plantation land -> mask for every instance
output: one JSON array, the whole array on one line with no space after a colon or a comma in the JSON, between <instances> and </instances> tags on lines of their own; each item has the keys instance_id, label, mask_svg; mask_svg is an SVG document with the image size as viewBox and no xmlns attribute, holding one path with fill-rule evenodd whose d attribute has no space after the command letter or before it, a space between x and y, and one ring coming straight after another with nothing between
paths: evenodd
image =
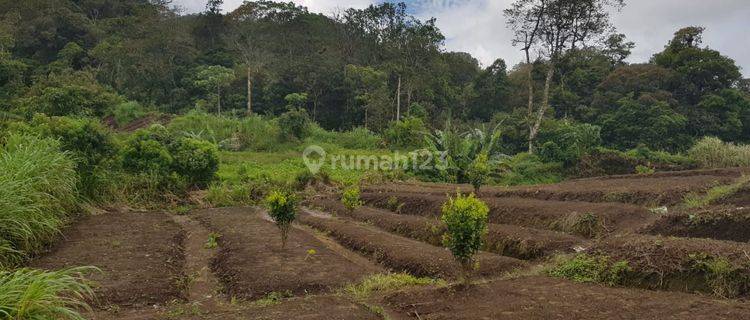
<instances>
[{"instance_id":1,"label":"plantation land","mask_svg":"<svg viewBox=\"0 0 750 320\"><path fill-rule=\"evenodd\" d=\"M485 187L479 194L489 205L489 231L475 274L476 285L465 287L456 283L459 268L441 242L445 228L438 219L440 207L447 197L466 186L442 184L396 183L367 186L362 194L364 206L348 211L333 193L313 192L306 200L284 250L280 246L278 230L260 207L235 207L194 210L180 216L163 213L109 213L85 218L66 231L56 247L31 263L35 267L55 269L71 265L90 264L104 271L95 277L99 299L93 303L92 319L558 319L581 318L604 319L748 319L750 307L744 300L750 297L750 247L745 226L750 225L748 209L738 207L747 196L744 190L700 208L690 208L681 202L689 193L698 198L714 187L733 183L749 170L743 169L680 171L666 174L614 176L519 188ZM422 278L403 278L388 272L403 273ZM605 199L602 195L615 191L621 196Z\"/></svg>"}]
</instances>

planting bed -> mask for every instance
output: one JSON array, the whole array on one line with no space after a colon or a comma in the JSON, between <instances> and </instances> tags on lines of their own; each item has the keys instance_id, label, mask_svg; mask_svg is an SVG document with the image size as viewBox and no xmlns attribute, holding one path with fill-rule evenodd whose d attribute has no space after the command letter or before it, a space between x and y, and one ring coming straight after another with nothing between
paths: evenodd
<instances>
[{"instance_id":1,"label":"planting bed","mask_svg":"<svg viewBox=\"0 0 750 320\"><path fill-rule=\"evenodd\" d=\"M731 206L719 206L717 207L701 210L687 211L672 213L662 216L656 221L642 230L643 233L658 235L701 238L710 238L720 240L726 240L742 242L746 242L750 241L750 208L738 208Z\"/></svg>"},{"instance_id":2,"label":"planting bed","mask_svg":"<svg viewBox=\"0 0 750 320\"><path fill-rule=\"evenodd\" d=\"M750 303L721 300L695 295L671 292L659 292L635 289L611 288L598 285L580 284L564 280L535 276L498 281L477 285L467 289L455 288L423 288L389 295L385 300L393 319L419 319L423 320L452 319L609 319L747 319L750 314Z\"/></svg>"},{"instance_id":3,"label":"planting bed","mask_svg":"<svg viewBox=\"0 0 750 320\"><path fill-rule=\"evenodd\" d=\"M85 218L64 232L63 239L47 253L32 262L31 267L51 270L86 265L98 267L103 272L92 274L90 278L97 283L95 291L97 298L92 304L99 307L122 306L132 306L162 304L183 297L183 291L181 287L183 255L181 245L183 234L179 226L166 214L154 212L141 213L129 212L125 213L114 212Z\"/></svg>"},{"instance_id":4,"label":"planting bed","mask_svg":"<svg viewBox=\"0 0 750 320\"><path fill-rule=\"evenodd\" d=\"M581 243L585 239L558 232L508 225L489 223L488 228L488 233L484 250L502 255L523 259L532 259L541 257L554 252L563 252L570 251L577 244ZM382 229L410 238L426 242L435 246L442 246L442 236L445 232L445 226L435 217L425 217L413 215L399 214L384 210L368 207L361 207L352 212L346 209L339 201L326 198L318 198L311 201L310 205L344 216L360 221L370 223Z\"/></svg>"},{"instance_id":5,"label":"planting bed","mask_svg":"<svg viewBox=\"0 0 750 320\"><path fill-rule=\"evenodd\" d=\"M425 276L451 279L455 279L461 274L458 266L451 255L446 249L415 240L395 235L374 227L355 222L332 217L321 217L308 214L304 214L298 218L303 223L325 232L346 247L364 254L376 261L395 271L407 272L417 276ZM496 276L526 266L523 261L516 259L483 252L478 255L479 268L475 274L481 277Z\"/></svg>"},{"instance_id":6,"label":"planting bed","mask_svg":"<svg viewBox=\"0 0 750 320\"><path fill-rule=\"evenodd\" d=\"M597 203L577 201L563 201L543 200L513 197L483 197L482 200L486 202L490 208L489 219L491 223L515 225L532 228L561 231L586 236L595 236L610 232L634 230L648 222L653 216L647 209L635 205L616 203ZM361 198L370 205L386 209L395 210L401 213L406 214L433 217L439 216L442 204L447 199L446 195L411 193L381 192L379 193L364 193ZM585 215L592 217L592 228L584 228L576 221Z\"/></svg>"},{"instance_id":7,"label":"planting bed","mask_svg":"<svg viewBox=\"0 0 750 320\"><path fill-rule=\"evenodd\" d=\"M286 249L282 249L279 232L273 223L263 219L261 211L253 208L224 208L198 211L193 213L194 218L205 224L207 228L220 234L220 250L212 264L212 268L217 275L227 294L247 299L258 299L272 292L297 295L329 291L360 279L368 274L377 271L376 267L354 263L331 249L308 232L292 229L290 233Z\"/></svg>"}]
</instances>

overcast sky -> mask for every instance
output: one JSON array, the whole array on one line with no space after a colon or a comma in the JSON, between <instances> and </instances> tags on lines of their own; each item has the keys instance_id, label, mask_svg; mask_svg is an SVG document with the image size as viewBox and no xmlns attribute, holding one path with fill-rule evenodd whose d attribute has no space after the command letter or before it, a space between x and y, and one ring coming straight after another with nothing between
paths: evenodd
<instances>
[{"instance_id":1,"label":"overcast sky","mask_svg":"<svg viewBox=\"0 0 750 320\"><path fill-rule=\"evenodd\" d=\"M656 52L661 51L676 30L683 26L696 25L705 27L704 44L734 59L741 68L745 77L750 77L750 0L626 0L627 5L621 12L613 14L613 21L619 32L624 33L636 46L629 62L645 62ZM502 10L508 7L514 0L405 0L412 13L421 18L436 17L438 25L446 37L446 50L469 52L485 65L489 65L497 58L503 58L510 66L522 60L521 53L510 44L510 31L506 28ZM362 8L383 0L293 0L294 2L307 7L310 11L329 14L348 7ZM174 4L183 7L187 13L197 12L203 10L206 0L174 0ZM244 0L225 0L224 9L229 12L240 5Z\"/></svg>"}]
</instances>

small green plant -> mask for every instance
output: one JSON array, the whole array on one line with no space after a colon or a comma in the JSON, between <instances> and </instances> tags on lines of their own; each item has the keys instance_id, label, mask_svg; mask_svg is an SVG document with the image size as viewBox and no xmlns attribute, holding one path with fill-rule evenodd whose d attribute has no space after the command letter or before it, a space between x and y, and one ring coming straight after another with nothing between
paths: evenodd
<instances>
[{"instance_id":1,"label":"small green plant","mask_svg":"<svg viewBox=\"0 0 750 320\"><path fill-rule=\"evenodd\" d=\"M488 216L489 209L485 203L476 198L474 194L464 196L459 193L454 197L449 198L447 202L443 204L441 220L447 226L447 231L444 235L443 244L449 248L457 262L461 265L462 277L467 286L471 281L471 272L475 266L474 261L474 256L482 247L484 238L487 232Z\"/></svg>"},{"instance_id":2,"label":"small green plant","mask_svg":"<svg viewBox=\"0 0 750 320\"><path fill-rule=\"evenodd\" d=\"M213 232L212 231L209 235L207 240L205 244L205 248L208 249L214 249L218 247L218 241L221 237L221 235L217 233Z\"/></svg>"},{"instance_id":3,"label":"small green plant","mask_svg":"<svg viewBox=\"0 0 750 320\"><path fill-rule=\"evenodd\" d=\"M317 253L318 252L314 249L309 249L306 251L306 255L304 260L306 261L311 258L315 256Z\"/></svg>"},{"instance_id":4,"label":"small green plant","mask_svg":"<svg viewBox=\"0 0 750 320\"><path fill-rule=\"evenodd\" d=\"M472 162L467 171L467 178L469 182L473 187L476 194L478 194L480 188L485 182L490 172L488 156L486 152L483 152L478 155L476 159Z\"/></svg>"},{"instance_id":5,"label":"small green plant","mask_svg":"<svg viewBox=\"0 0 750 320\"><path fill-rule=\"evenodd\" d=\"M652 168L647 166L641 165L637 165L635 169L635 172L636 174L647 175L655 173L655 169Z\"/></svg>"},{"instance_id":6,"label":"small green plant","mask_svg":"<svg viewBox=\"0 0 750 320\"><path fill-rule=\"evenodd\" d=\"M399 201L398 197L394 196L390 196L387 200L386 204L386 208L394 212L399 213L401 212L401 208L402 208L404 204Z\"/></svg>"},{"instance_id":7,"label":"small green plant","mask_svg":"<svg viewBox=\"0 0 750 320\"><path fill-rule=\"evenodd\" d=\"M351 212L352 212L363 204L360 198L360 190L358 186L354 186L348 188L343 192L341 200L345 207Z\"/></svg>"},{"instance_id":8,"label":"small green plant","mask_svg":"<svg viewBox=\"0 0 750 320\"><path fill-rule=\"evenodd\" d=\"M294 297L291 291L279 292L269 292L265 297L255 301L252 303L254 306L263 307L276 305L280 303L282 299Z\"/></svg>"},{"instance_id":9,"label":"small green plant","mask_svg":"<svg viewBox=\"0 0 750 320\"><path fill-rule=\"evenodd\" d=\"M297 198L292 194L279 191L273 191L266 197L266 204L269 210L269 215L275 222L281 233L282 249L286 247L289 232L292 222L296 219L297 213Z\"/></svg>"}]
</instances>

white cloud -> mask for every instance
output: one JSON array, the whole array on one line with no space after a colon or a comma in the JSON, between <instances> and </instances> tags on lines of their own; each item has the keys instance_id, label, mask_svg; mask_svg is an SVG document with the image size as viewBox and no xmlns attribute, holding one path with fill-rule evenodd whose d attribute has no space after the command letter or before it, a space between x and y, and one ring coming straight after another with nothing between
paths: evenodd
<instances>
[{"instance_id":1,"label":"white cloud","mask_svg":"<svg viewBox=\"0 0 750 320\"><path fill-rule=\"evenodd\" d=\"M747 0L629 0L622 12L613 14L613 21L620 32L625 33L630 40L637 44L629 62L645 62L656 52L661 51L676 30L684 26L695 25L705 26L704 44L736 60L746 76L750 76L750 37L747 32L750 28L750 5ZM421 18L436 17L438 25L446 37L446 50L469 52L485 65L490 65L496 58L504 58L509 66L521 61L522 56L518 48L511 46L511 33L506 27L502 10L508 7L512 0L406 0L407 4L416 10L415 14ZM310 11L329 14L348 7L362 8L380 0L294 0L295 3L308 7ZM184 6L188 12L197 12L204 8L206 0L175 0L176 4ZM244 0L225 0L224 11L230 11L240 5Z\"/></svg>"}]
</instances>

